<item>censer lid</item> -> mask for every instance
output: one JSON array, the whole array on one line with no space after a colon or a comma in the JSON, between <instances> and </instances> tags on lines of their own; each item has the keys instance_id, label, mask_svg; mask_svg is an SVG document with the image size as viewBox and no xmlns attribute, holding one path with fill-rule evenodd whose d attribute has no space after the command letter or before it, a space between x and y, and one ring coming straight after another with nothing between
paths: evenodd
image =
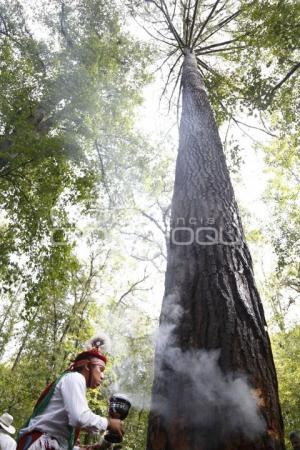
<instances>
[{"instance_id":1,"label":"censer lid","mask_svg":"<svg viewBox=\"0 0 300 450\"><path fill-rule=\"evenodd\" d=\"M113 393L115 394L111 395L110 399L117 399L125 401L125 402L129 403L130 406L131 404L131 402L128 396L124 394L120 393Z\"/></svg>"}]
</instances>

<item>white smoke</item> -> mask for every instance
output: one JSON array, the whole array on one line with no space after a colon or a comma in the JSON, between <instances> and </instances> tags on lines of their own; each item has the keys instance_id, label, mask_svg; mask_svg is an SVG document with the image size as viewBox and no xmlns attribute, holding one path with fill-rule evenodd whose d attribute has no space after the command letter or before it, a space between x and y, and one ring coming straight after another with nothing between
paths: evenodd
<instances>
[{"instance_id":1,"label":"white smoke","mask_svg":"<svg viewBox=\"0 0 300 450\"><path fill-rule=\"evenodd\" d=\"M184 321L184 310L178 303L177 294L165 298L162 316L168 322L161 325L157 336L156 355L156 377L160 384L160 392L153 398L152 409L155 413L162 415L166 422L171 421L179 414L181 422L187 426L198 427L208 430L222 430L222 435L238 433L250 439L254 439L265 431L265 423L258 409L254 393L245 376L237 373L224 374L219 365L220 350L207 351L195 349L183 351L177 344L175 329L179 322Z\"/></svg>"},{"instance_id":2,"label":"white smoke","mask_svg":"<svg viewBox=\"0 0 300 450\"><path fill-rule=\"evenodd\" d=\"M255 437L265 430L264 422L258 411L255 397L246 379L233 373L224 375L218 364L219 351L209 351L197 350L184 352L178 348L174 347L166 349L161 367L161 372L156 376L165 376L166 372L162 369L166 366L171 376L166 386L166 395L159 398L153 405L154 412L161 413L168 420L172 420L173 413L168 406L170 401L178 399L180 406L180 416L186 419L188 426L201 426L218 429L225 428L227 433L238 432L249 438ZM176 374L176 385L172 380L172 372Z\"/></svg>"},{"instance_id":3,"label":"white smoke","mask_svg":"<svg viewBox=\"0 0 300 450\"><path fill-rule=\"evenodd\" d=\"M175 293L165 298L162 313L162 323L153 339L152 343L148 342L148 349L155 341L156 348L155 379L159 381L162 388L151 401L151 374L145 385L144 381L152 370L151 361L145 362L145 356L141 350L132 355L126 339L119 335L113 337L112 348L114 356L113 378L108 389L108 395L120 392L127 396L136 410L151 410L162 416L166 422L176 419L176 414L180 413L180 421L188 426L205 430L222 430L222 436L234 434L241 434L247 438L254 439L265 431L265 423L259 411L253 389L248 382L245 376L239 373L223 373L219 364L220 351L216 350L210 351L196 349L183 351L178 345L176 327L185 320L185 310L179 303L179 295Z\"/></svg>"},{"instance_id":4,"label":"white smoke","mask_svg":"<svg viewBox=\"0 0 300 450\"><path fill-rule=\"evenodd\" d=\"M109 387L109 396L119 392L127 397L131 403L132 407L139 411L149 411L151 403L150 389L145 391L145 386L143 382L144 372L148 370L148 368L144 366L143 361L139 360L138 354L136 357L132 357L128 356L125 361L123 360L121 365L115 364L113 368L114 380Z\"/></svg>"},{"instance_id":5,"label":"white smoke","mask_svg":"<svg viewBox=\"0 0 300 450\"><path fill-rule=\"evenodd\" d=\"M108 373L106 382L103 387L106 391L106 395L109 397L116 393L121 393L129 398L132 407L139 411L150 411L152 378L153 370L153 357L152 350L154 346L154 338L149 329L147 330L149 334L146 333L141 340L140 334L134 335L135 330L124 313L123 317L118 318L118 326L111 335L110 353L109 358L112 362L111 370ZM138 343L132 348L131 344L136 338ZM115 319L111 322L116 322Z\"/></svg>"}]
</instances>

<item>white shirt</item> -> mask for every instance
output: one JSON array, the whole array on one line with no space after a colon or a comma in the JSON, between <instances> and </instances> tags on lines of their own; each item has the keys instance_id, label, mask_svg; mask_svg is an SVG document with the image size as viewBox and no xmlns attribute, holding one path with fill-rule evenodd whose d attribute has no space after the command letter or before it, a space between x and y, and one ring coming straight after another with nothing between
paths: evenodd
<instances>
[{"instance_id":1,"label":"white shirt","mask_svg":"<svg viewBox=\"0 0 300 450\"><path fill-rule=\"evenodd\" d=\"M55 389L51 399L43 413L32 418L28 426L20 431L20 435L36 430L44 432L57 439L61 447L68 449L68 444L70 432L67 426L83 428L88 431L93 432L100 432L106 430L108 423L107 419L95 414L89 409L86 397L86 381L83 375L77 372L67 374L60 380Z\"/></svg>"},{"instance_id":2,"label":"white shirt","mask_svg":"<svg viewBox=\"0 0 300 450\"><path fill-rule=\"evenodd\" d=\"M0 450L16 450L16 441L10 436L1 430L0 431Z\"/></svg>"}]
</instances>

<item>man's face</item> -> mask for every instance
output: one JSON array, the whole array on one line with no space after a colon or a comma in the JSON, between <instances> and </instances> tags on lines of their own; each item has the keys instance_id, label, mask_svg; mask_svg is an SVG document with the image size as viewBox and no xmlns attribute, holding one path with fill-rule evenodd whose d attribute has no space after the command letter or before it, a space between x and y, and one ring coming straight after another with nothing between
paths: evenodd
<instances>
[{"instance_id":1,"label":"man's face","mask_svg":"<svg viewBox=\"0 0 300 450\"><path fill-rule=\"evenodd\" d=\"M104 375L105 365L90 365L91 375L90 381L90 385L89 387L93 389L97 388L102 382L104 378Z\"/></svg>"},{"instance_id":2,"label":"man's face","mask_svg":"<svg viewBox=\"0 0 300 450\"><path fill-rule=\"evenodd\" d=\"M300 450L300 438L296 437L292 437L290 440L293 448L295 450Z\"/></svg>"}]
</instances>

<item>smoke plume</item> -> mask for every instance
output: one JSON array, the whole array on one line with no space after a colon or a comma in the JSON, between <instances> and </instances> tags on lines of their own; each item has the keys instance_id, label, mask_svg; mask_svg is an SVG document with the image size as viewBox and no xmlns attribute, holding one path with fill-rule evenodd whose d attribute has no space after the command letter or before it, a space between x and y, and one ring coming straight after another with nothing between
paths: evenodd
<instances>
[{"instance_id":1,"label":"smoke plume","mask_svg":"<svg viewBox=\"0 0 300 450\"><path fill-rule=\"evenodd\" d=\"M253 391L245 376L237 373L224 374L219 365L220 350L207 351L195 349L183 351L176 342L176 325L179 321L184 320L184 310L176 301L176 294L165 299L162 313L163 321L157 337L156 356L156 379L159 385L158 393L152 400L152 410L163 417L166 423L179 421L185 427L201 429L210 433L219 432L223 438L227 435L238 434L250 439L254 439L264 432L265 428L264 420L259 412Z\"/></svg>"}]
</instances>

